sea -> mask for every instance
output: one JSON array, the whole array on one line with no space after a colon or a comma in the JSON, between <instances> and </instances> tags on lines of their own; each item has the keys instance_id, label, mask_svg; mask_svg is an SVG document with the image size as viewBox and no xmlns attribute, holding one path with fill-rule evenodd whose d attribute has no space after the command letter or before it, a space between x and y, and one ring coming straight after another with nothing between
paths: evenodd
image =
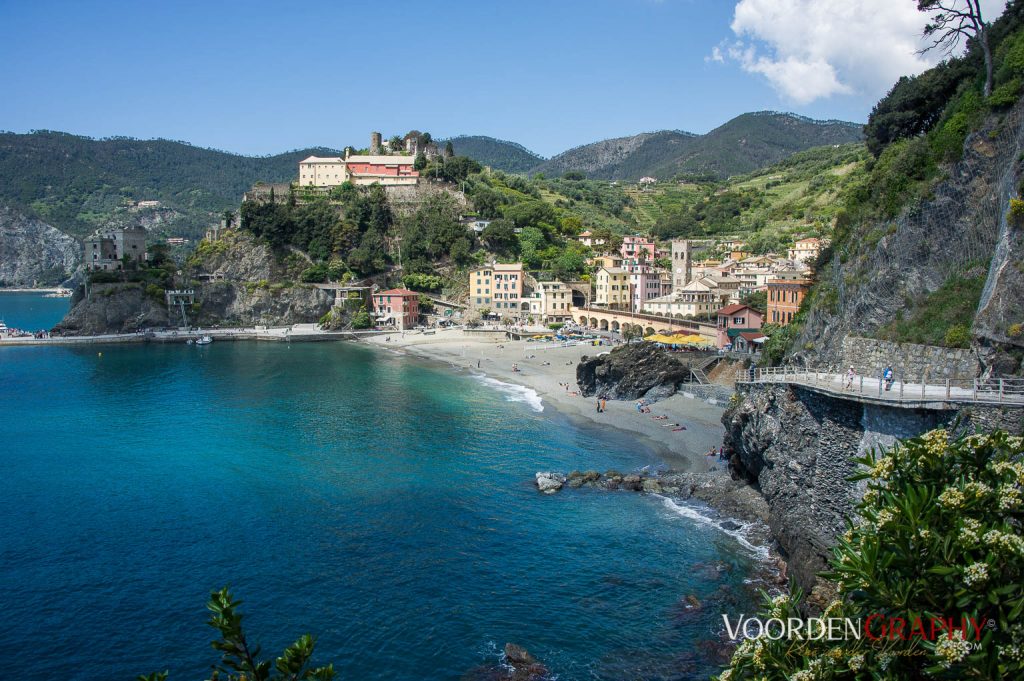
<instances>
[{"instance_id":1,"label":"sea","mask_svg":"<svg viewBox=\"0 0 1024 681\"><path fill-rule=\"evenodd\" d=\"M315 664L333 662L341 680L488 679L508 641L524 646L559 679L698 679L720 670L722 613L753 612L761 554L691 509L654 495L581 489L541 496L533 484L535 471L615 468L625 472L662 465L659 455L629 435L569 420L529 390L354 343L214 343L208 346L162 345L0 348L0 659L9 678L129 680L140 674L169 669L171 681L206 679L217 659L205 604L211 591L227 586L240 601L247 635L271 659L303 633L316 637ZM12 328L48 328L65 313L69 301L30 294L1 294L0 315Z\"/></svg>"}]
</instances>

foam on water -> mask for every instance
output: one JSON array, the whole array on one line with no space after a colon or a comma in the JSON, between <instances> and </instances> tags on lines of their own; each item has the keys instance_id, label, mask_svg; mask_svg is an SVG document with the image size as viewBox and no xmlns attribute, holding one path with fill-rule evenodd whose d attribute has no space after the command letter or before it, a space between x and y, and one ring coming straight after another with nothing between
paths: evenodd
<instances>
[{"instance_id":1,"label":"foam on water","mask_svg":"<svg viewBox=\"0 0 1024 681\"><path fill-rule=\"evenodd\" d=\"M743 523L734 520L735 523L741 525L740 529L732 530L722 527L721 523L731 519L717 519L711 518L701 513L696 509L690 506L678 503L671 499L660 495L654 495L661 499L666 509L678 515L702 524L710 526L734 539L744 548L761 560L767 561L771 559L769 547L752 544L746 535L746 531L750 527L750 523Z\"/></svg>"},{"instance_id":2,"label":"foam on water","mask_svg":"<svg viewBox=\"0 0 1024 681\"><path fill-rule=\"evenodd\" d=\"M534 412L542 412L544 409L541 398L537 392L532 389L523 386L507 383L482 374L473 374L474 378L486 386L493 388L501 392L506 396L506 400L510 402L521 402L526 403Z\"/></svg>"}]
</instances>

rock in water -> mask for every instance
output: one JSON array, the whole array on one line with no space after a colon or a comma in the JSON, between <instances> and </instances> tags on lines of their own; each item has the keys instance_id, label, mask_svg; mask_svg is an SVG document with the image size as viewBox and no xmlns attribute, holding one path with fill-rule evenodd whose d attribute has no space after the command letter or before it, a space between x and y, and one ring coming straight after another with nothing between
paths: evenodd
<instances>
[{"instance_id":1,"label":"rock in water","mask_svg":"<svg viewBox=\"0 0 1024 681\"><path fill-rule=\"evenodd\" d=\"M530 665L536 663L536 659L523 647L510 642L505 645L504 650L507 661L514 666Z\"/></svg>"},{"instance_id":2,"label":"rock in water","mask_svg":"<svg viewBox=\"0 0 1024 681\"><path fill-rule=\"evenodd\" d=\"M538 472L536 475L536 484L540 492L547 494L552 494L560 490L563 486L566 480L565 476L556 473L548 472Z\"/></svg>"}]
</instances>

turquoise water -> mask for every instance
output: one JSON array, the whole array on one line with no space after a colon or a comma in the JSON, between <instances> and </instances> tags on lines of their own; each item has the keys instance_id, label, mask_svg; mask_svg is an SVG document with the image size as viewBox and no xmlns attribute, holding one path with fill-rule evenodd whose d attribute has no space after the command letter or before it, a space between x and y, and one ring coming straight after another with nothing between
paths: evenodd
<instances>
[{"instance_id":1,"label":"turquoise water","mask_svg":"<svg viewBox=\"0 0 1024 681\"><path fill-rule=\"evenodd\" d=\"M531 483L536 470L615 467L628 470L659 461L627 436L577 426L513 388L499 390L467 375L351 344L218 343L205 347L0 348L0 465L0 584L5 594L0 616L0 658L17 679L130 679L139 673L170 668L173 679L200 679L215 659L203 608L209 590L228 584L242 601L250 637L274 653L303 632L318 637L317 661L334 661L343 679L458 679L478 665L495 664L499 647L509 640L524 645L563 679L701 679L715 669L702 642L714 638L723 611L750 612L748 589L740 588L756 560L722 532L679 515L656 496L583 490L540 496ZM683 614L678 601L691 592L709 603L699 614ZM724 561L727 571L709 569L712 561Z\"/></svg>"},{"instance_id":2,"label":"turquoise water","mask_svg":"<svg viewBox=\"0 0 1024 681\"><path fill-rule=\"evenodd\" d=\"M43 329L49 329L62 319L69 309L70 298L46 298L43 294L33 293L6 293L0 292L0 320L4 321L9 327L35 332Z\"/></svg>"}]
</instances>

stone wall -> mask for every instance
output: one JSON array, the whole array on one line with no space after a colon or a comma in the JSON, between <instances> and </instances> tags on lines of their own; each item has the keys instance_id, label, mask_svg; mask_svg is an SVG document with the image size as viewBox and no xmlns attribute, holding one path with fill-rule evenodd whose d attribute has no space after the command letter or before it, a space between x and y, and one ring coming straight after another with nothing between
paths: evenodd
<instances>
[{"instance_id":1,"label":"stone wall","mask_svg":"<svg viewBox=\"0 0 1024 681\"><path fill-rule=\"evenodd\" d=\"M971 380L979 376L981 370L977 355L973 350L900 343L853 336L848 336L842 340L842 361L835 369L841 371L852 365L859 374L868 377L879 377L886 366L892 366L897 380L917 381L923 376L932 381L950 380Z\"/></svg>"},{"instance_id":2,"label":"stone wall","mask_svg":"<svg viewBox=\"0 0 1024 681\"><path fill-rule=\"evenodd\" d=\"M872 447L889 447L899 438L912 437L937 427L954 425L964 432L1002 428L1018 434L1024 431L1024 408L989 405L970 405L957 410L910 409L894 405L876 405L826 395L813 390L787 384L742 384L722 419L726 429L725 442L733 474L746 480L760 491L769 506L769 525L789 566L789 574L811 598L812 607L831 598L831 586L816 576L826 568L836 536L845 529L845 522L864 491L863 484L847 480L859 467L853 460Z\"/></svg>"}]
</instances>

